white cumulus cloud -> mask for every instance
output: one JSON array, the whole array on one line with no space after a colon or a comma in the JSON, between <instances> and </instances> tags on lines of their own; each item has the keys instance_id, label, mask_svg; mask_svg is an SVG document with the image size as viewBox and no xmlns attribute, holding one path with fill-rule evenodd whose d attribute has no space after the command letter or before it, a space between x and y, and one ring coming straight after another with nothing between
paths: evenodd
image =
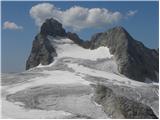
<instances>
[{"instance_id":1,"label":"white cumulus cloud","mask_svg":"<svg viewBox=\"0 0 160 120\"><path fill-rule=\"evenodd\" d=\"M37 26L41 26L45 19L50 18L52 17L62 23L64 27L72 28L74 31L79 30L87 28L100 27L104 27L110 24L112 24L119 21L122 17L123 16L120 12L116 11L111 11L107 9L103 8L86 8L78 6L74 6L68 9L64 10L62 10L56 7L52 4L48 3L42 3L34 6L30 9L30 14L33 19L34 19Z\"/></svg>"},{"instance_id":2,"label":"white cumulus cloud","mask_svg":"<svg viewBox=\"0 0 160 120\"><path fill-rule=\"evenodd\" d=\"M139 11L137 10L130 10L127 12L127 16L133 16Z\"/></svg>"},{"instance_id":3,"label":"white cumulus cloud","mask_svg":"<svg viewBox=\"0 0 160 120\"><path fill-rule=\"evenodd\" d=\"M16 23L8 21L5 21L3 24L3 29L17 30L23 29L23 27L16 24Z\"/></svg>"}]
</instances>

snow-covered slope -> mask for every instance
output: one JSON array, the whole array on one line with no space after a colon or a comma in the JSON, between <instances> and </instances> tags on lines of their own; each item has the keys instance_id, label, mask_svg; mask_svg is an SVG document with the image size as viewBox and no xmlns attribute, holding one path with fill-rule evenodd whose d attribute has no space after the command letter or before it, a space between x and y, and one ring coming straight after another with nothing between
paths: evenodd
<instances>
[{"instance_id":1,"label":"snow-covered slope","mask_svg":"<svg viewBox=\"0 0 160 120\"><path fill-rule=\"evenodd\" d=\"M110 53L108 48L106 47L101 47L94 50L86 49L83 48L74 43L73 41L67 38L58 37L54 38L52 36L48 36L48 38L51 42L54 48L56 48L56 51L58 55L58 58L66 57L79 58L85 59L94 60L105 58L110 58L113 56Z\"/></svg>"},{"instance_id":2,"label":"snow-covered slope","mask_svg":"<svg viewBox=\"0 0 160 120\"><path fill-rule=\"evenodd\" d=\"M22 73L9 76L3 76L2 81L2 117L5 118L117 118L109 112L106 111L104 106L95 102L95 90L94 85L103 85L107 88L112 89L117 95L125 97L127 99L138 102L136 103L144 104L142 108L145 109L148 105L158 117L158 84L154 83L149 84L140 82L134 81L118 73L116 62L114 60L114 56L110 54L108 47L100 47L94 50L85 49L73 43L73 41L67 38L63 38L59 37L54 38L50 36L47 37L52 43L58 55L55 59L54 62L49 65L40 65L36 67ZM125 115L123 117L123 111L117 112L115 109L113 112L121 118L126 118ZM140 117L139 113L137 116Z\"/></svg>"}]
</instances>

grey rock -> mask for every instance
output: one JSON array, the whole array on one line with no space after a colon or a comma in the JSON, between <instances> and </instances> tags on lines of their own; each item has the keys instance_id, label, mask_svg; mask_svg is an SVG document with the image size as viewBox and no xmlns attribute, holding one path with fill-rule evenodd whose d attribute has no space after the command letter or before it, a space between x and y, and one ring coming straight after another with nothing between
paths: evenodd
<instances>
[{"instance_id":1,"label":"grey rock","mask_svg":"<svg viewBox=\"0 0 160 120\"><path fill-rule=\"evenodd\" d=\"M40 33L38 33L33 42L32 49L29 57L26 63L26 70L27 70L36 66L40 64L41 63L43 65L47 65L53 62L54 61L54 57L56 57L57 56L56 49L55 49L47 38L48 34L49 35L54 37L59 36L63 37L66 36L66 33L62 26L62 24L52 18L48 19L46 19L46 21L42 24L41 28Z\"/></svg>"},{"instance_id":2,"label":"grey rock","mask_svg":"<svg viewBox=\"0 0 160 120\"><path fill-rule=\"evenodd\" d=\"M75 43L82 47L87 49L90 48L90 41L85 41L79 38L79 36L75 33L68 32L67 35L68 38L74 41L74 43Z\"/></svg>"},{"instance_id":3,"label":"grey rock","mask_svg":"<svg viewBox=\"0 0 160 120\"><path fill-rule=\"evenodd\" d=\"M127 98L127 97L116 94L113 90L103 85L94 85L95 91L94 98L97 103L103 106L103 108L107 115L112 118L125 119L123 118L132 119L157 119L156 115L154 113L150 107L137 101L130 99Z\"/></svg>"},{"instance_id":4,"label":"grey rock","mask_svg":"<svg viewBox=\"0 0 160 120\"><path fill-rule=\"evenodd\" d=\"M99 36L100 38L103 33L97 33L91 36L90 44L90 48L93 49L100 47L95 45L97 44L96 43L99 38Z\"/></svg>"},{"instance_id":5,"label":"grey rock","mask_svg":"<svg viewBox=\"0 0 160 120\"><path fill-rule=\"evenodd\" d=\"M27 70L36 66L40 64L41 63L42 65L46 65L51 63L52 62L53 62L55 56L57 56L56 50L53 47L50 42L46 37L46 36L39 34L35 37L35 40L33 42L31 53L27 61L26 66L26 70Z\"/></svg>"},{"instance_id":6,"label":"grey rock","mask_svg":"<svg viewBox=\"0 0 160 120\"><path fill-rule=\"evenodd\" d=\"M102 33L98 33L92 36L90 41L85 41L78 37L79 36L75 33L71 33L71 32L66 33L62 26L62 24L52 18L51 19L47 19L42 25L40 33L38 34L33 42L33 45L31 53L27 61L26 68L27 69L34 67L40 64L40 63L44 65L51 64L49 63L53 62L55 56L57 56L56 51L56 50L51 44L47 37L49 35L53 37L59 36L64 37L66 37L72 40L78 45L84 48L89 49L95 49L101 46L107 46L112 54L114 55L116 62L118 66L118 71L122 74L132 79L143 82L147 79L149 79L149 81L153 81L158 82L159 80L158 76L159 70L158 65L159 67L159 52L156 50L145 47L141 42L134 40L126 30L122 27L116 27L107 31L107 32Z\"/></svg>"},{"instance_id":7,"label":"grey rock","mask_svg":"<svg viewBox=\"0 0 160 120\"><path fill-rule=\"evenodd\" d=\"M91 38L91 44L90 48L93 49L95 49L101 46L107 46L112 54L113 54L116 60L118 67L119 72L130 78L135 80L144 82L146 78L149 78L150 80L158 82L159 81L157 76L155 72L159 73L159 67L158 69L159 63L159 58L158 60L159 55L157 51L150 49L144 46L143 43L140 42L133 39L127 31L122 27L116 27L112 29L111 29L106 32L97 34Z\"/></svg>"},{"instance_id":8,"label":"grey rock","mask_svg":"<svg viewBox=\"0 0 160 120\"><path fill-rule=\"evenodd\" d=\"M61 37L66 36L66 33L63 27L61 26L63 25L56 20L52 18L49 19L45 19L47 20L42 24L40 34L44 35L47 36L45 35L50 35L54 37L55 36L63 36Z\"/></svg>"}]
</instances>

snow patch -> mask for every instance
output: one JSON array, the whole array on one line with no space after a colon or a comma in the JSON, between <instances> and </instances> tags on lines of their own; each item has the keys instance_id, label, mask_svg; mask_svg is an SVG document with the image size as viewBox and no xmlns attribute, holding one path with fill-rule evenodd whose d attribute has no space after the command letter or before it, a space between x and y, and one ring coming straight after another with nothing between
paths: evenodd
<instances>
[{"instance_id":1,"label":"snow patch","mask_svg":"<svg viewBox=\"0 0 160 120\"><path fill-rule=\"evenodd\" d=\"M27 71L32 71L36 68L51 67L57 62L58 58L56 57L55 57L53 62L47 65L42 65L41 63L37 66L33 68L31 68Z\"/></svg>"},{"instance_id":2,"label":"snow patch","mask_svg":"<svg viewBox=\"0 0 160 120\"><path fill-rule=\"evenodd\" d=\"M111 58L113 55L110 54L109 49L110 48L104 47L100 47L96 49L93 50L89 49L85 49L81 47L76 44L71 40L67 38L59 38L61 37L54 38L50 36L48 36L48 38L51 42L54 48L56 48L56 51L58 55L58 58L69 57L75 58L79 58L93 60L101 59L106 58Z\"/></svg>"},{"instance_id":3,"label":"snow patch","mask_svg":"<svg viewBox=\"0 0 160 120\"><path fill-rule=\"evenodd\" d=\"M42 110L30 110L24 109L24 108L14 104L14 103L9 102L3 99L2 102L2 108L3 106L2 112L2 116L0 116L4 119L5 118L13 118L17 119L15 118L21 119L25 118L26 119L35 119L35 118L44 119L55 118L53 119L60 118L67 118L65 117L69 116L73 114L64 111L60 111L52 110L48 111Z\"/></svg>"},{"instance_id":4,"label":"snow patch","mask_svg":"<svg viewBox=\"0 0 160 120\"><path fill-rule=\"evenodd\" d=\"M67 63L67 65L76 71L76 72L84 74L93 76L98 77L102 77L108 79L108 80L114 82L112 83L117 84L121 85L119 84L127 85L132 86L130 85L135 86L141 86L146 85L148 84L136 81L129 79L129 78L114 74L114 73L107 72L93 69L88 68L81 65L79 65L75 63Z\"/></svg>"},{"instance_id":5,"label":"snow patch","mask_svg":"<svg viewBox=\"0 0 160 120\"><path fill-rule=\"evenodd\" d=\"M45 73L48 74L49 74L49 76L44 78L45 77L39 77L29 80L31 81L23 84L17 85L13 87L8 89L7 92L12 93L12 94L18 91L20 91L30 87L32 87L48 84L82 84L87 85L91 84L87 81L83 79L79 76L75 75L75 73L73 73L66 71L62 71L57 70L53 71L43 71L44 75Z\"/></svg>"}]
</instances>

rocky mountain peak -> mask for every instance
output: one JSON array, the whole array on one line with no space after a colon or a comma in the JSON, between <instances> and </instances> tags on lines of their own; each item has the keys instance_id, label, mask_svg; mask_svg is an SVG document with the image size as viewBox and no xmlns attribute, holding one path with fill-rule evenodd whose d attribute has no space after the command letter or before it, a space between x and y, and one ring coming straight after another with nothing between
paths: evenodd
<instances>
[{"instance_id":1,"label":"rocky mountain peak","mask_svg":"<svg viewBox=\"0 0 160 120\"><path fill-rule=\"evenodd\" d=\"M26 69L28 69L38 66L39 64L46 65L52 63L54 61L54 57L57 56L56 50L52 45L48 39L47 36L49 35L54 37L58 36L65 37L67 35L63 27L61 26L63 25L56 20L52 18L48 19L46 19L46 21L42 24L41 28L40 33L37 34L33 42L31 53L26 63Z\"/></svg>"},{"instance_id":2,"label":"rocky mountain peak","mask_svg":"<svg viewBox=\"0 0 160 120\"><path fill-rule=\"evenodd\" d=\"M147 79L153 80L154 81L158 81L157 73L159 73L158 64L159 66L158 57L159 56L158 52L152 52L154 51L144 46L142 42L135 40L123 27L119 26L108 30L108 31L94 35L91 40L91 44L90 48L93 49L95 49L101 46L107 46L109 49L111 54L113 54L115 59L118 66L118 71L128 77L132 79L140 81L144 81Z\"/></svg>"},{"instance_id":3,"label":"rocky mountain peak","mask_svg":"<svg viewBox=\"0 0 160 120\"><path fill-rule=\"evenodd\" d=\"M56 20L52 18L50 18L45 21L42 25L41 30L35 38L30 56L27 61L26 68L27 69L34 67L40 64L44 65L49 64L54 61L54 57L58 56L56 52L56 50L50 42L47 37L47 35L49 35L53 37L59 36L64 37L71 39L74 43L84 48L89 49L95 49L102 46L110 48L109 49L110 53L114 55L114 58L118 67L118 71L122 74L132 79L144 82L147 78L151 81L156 81L157 83L158 79L157 75L159 72L159 62L158 60L159 54L157 51L150 49L146 47L140 42L134 39L122 26L118 26L108 30L106 32L98 33L92 36L90 41L85 41L79 38L79 37L76 33L72 33L70 32L66 33L61 23L60 23Z\"/></svg>"},{"instance_id":4,"label":"rocky mountain peak","mask_svg":"<svg viewBox=\"0 0 160 120\"><path fill-rule=\"evenodd\" d=\"M104 32L94 34L91 38L91 44L90 48L93 49L98 48L100 46L106 46L106 45L110 48L110 52L113 54L115 52L115 48L116 48L120 45L126 46L126 49L130 40L131 41L133 40L132 36L128 33L126 29L121 26L117 26L115 27L110 29ZM107 39L104 39L105 38Z\"/></svg>"},{"instance_id":5,"label":"rocky mountain peak","mask_svg":"<svg viewBox=\"0 0 160 120\"><path fill-rule=\"evenodd\" d=\"M44 35L59 36L63 36L61 37L66 36L66 33L63 27L61 26L63 25L56 20L52 18L49 19L45 19L47 20L42 24L40 32L40 34Z\"/></svg>"},{"instance_id":6,"label":"rocky mountain peak","mask_svg":"<svg viewBox=\"0 0 160 120\"><path fill-rule=\"evenodd\" d=\"M129 35L129 34L125 28L121 26L116 26L112 28L111 28L105 32L103 33L108 33L112 32L122 34Z\"/></svg>"},{"instance_id":7,"label":"rocky mountain peak","mask_svg":"<svg viewBox=\"0 0 160 120\"><path fill-rule=\"evenodd\" d=\"M128 32L124 27L121 26L117 26L106 31L105 33L107 34L114 34L118 36L119 35L120 37L123 37L123 39L121 39L121 40L127 40L128 41L128 40L132 40L133 39L131 35ZM125 39L124 39L125 38ZM120 40L120 39L119 39Z\"/></svg>"},{"instance_id":8,"label":"rocky mountain peak","mask_svg":"<svg viewBox=\"0 0 160 120\"><path fill-rule=\"evenodd\" d=\"M113 28L109 30L115 30L113 29L125 32L127 32L124 27L120 26L116 26Z\"/></svg>"}]
</instances>

